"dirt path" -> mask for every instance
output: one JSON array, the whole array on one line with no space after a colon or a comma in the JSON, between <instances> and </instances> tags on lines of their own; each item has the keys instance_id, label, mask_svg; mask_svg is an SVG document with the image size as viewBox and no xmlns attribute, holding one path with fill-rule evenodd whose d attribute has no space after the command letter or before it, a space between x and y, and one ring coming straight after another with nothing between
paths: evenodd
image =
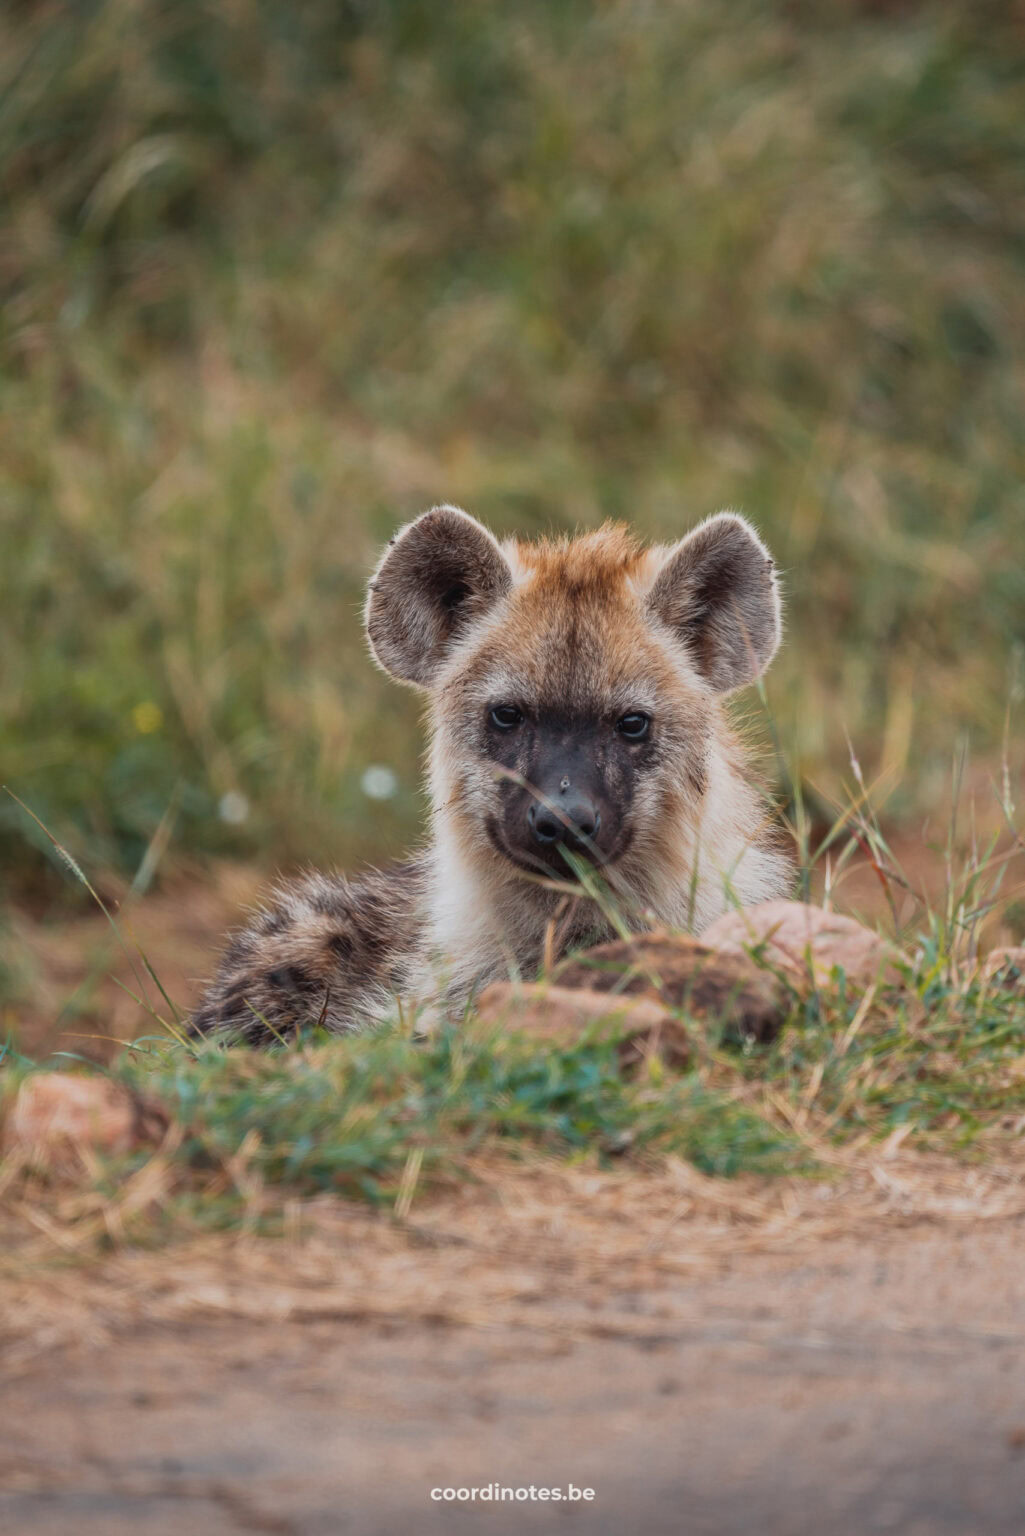
<instances>
[{"instance_id":1,"label":"dirt path","mask_svg":"<svg viewBox=\"0 0 1025 1536\"><path fill-rule=\"evenodd\" d=\"M496 1174L436 1202L404 1227L343 1206L314 1208L298 1241L201 1243L39 1273L32 1253L9 1243L0 1292L5 1367L1 1392L0 1529L24 1536L171 1536L241 1531L303 1536L506 1530L679 1533L1015 1534L1025 1529L1025 1169L982 1175L900 1157L865 1167L828 1186L711 1182L681 1166L662 1174L593 1175L538 1166ZM430 1500L431 1488L490 1484L593 1487L594 1503L446 1505Z\"/></svg>"}]
</instances>

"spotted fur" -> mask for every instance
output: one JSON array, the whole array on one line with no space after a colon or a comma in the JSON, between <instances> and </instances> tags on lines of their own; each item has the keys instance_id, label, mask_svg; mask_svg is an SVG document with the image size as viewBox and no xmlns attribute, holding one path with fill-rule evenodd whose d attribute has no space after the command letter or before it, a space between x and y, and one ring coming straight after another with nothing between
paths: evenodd
<instances>
[{"instance_id":1,"label":"spotted fur","mask_svg":"<svg viewBox=\"0 0 1025 1536\"><path fill-rule=\"evenodd\" d=\"M230 1026L262 1043L318 1020L339 1033L358 1029L394 1010L396 999L453 1010L490 978L535 972L542 959L611 935L609 900L632 927L654 922L699 932L730 904L749 904L787 892L791 871L722 706L723 696L762 674L780 642L780 599L772 560L748 522L730 513L707 520L673 547L644 548L618 525L573 539L499 543L476 521L454 507L439 507L417 519L393 538L369 586L365 623L373 656L393 677L428 692L430 719L431 839L417 859L350 882L339 876L311 875L278 889L269 907L232 941L193 1021L200 1031ZM610 896L596 901L571 880L560 844L540 847L529 820L542 804L561 817L575 795L594 812L593 834L574 844L605 882ZM650 722L641 741L625 738L622 720L638 713ZM496 725L495 706L519 717L514 727Z\"/></svg>"}]
</instances>

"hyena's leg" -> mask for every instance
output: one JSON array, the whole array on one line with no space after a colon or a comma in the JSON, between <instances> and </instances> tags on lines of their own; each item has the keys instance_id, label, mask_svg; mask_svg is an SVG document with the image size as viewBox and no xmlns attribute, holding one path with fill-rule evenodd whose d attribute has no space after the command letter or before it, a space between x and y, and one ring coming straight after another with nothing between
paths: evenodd
<instances>
[{"instance_id":1,"label":"hyena's leg","mask_svg":"<svg viewBox=\"0 0 1025 1536\"><path fill-rule=\"evenodd\" d=\"M419 936L420 866L411 863L350 882L340 878L312 875L278 888L272 904L258 914L249 926L233 937L191 1021L194 1032L219 1032L267 1046L307 1025L318 1025L339 1033L354 1032L368 1027L394 1006L394 997L403 991Z\"/></svg>"}]
</instances>

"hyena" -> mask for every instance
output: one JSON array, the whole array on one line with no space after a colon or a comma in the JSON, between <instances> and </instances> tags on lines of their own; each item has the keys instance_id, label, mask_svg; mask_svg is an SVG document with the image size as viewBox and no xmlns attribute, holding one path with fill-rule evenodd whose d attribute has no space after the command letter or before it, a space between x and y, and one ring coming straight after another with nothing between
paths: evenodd
<instances>
[{"instance_id":1,"label":"hyena","mask_svg":"<svg viewBox=\"0 0 1025 1536\"><path fill-rule=\"evenodd\" d=\"M397 1002L453 1014L491 978L536 973L543 960L613 935L609 919L699 932L729 904L747 905L786 893L791 871L723 708L723 698L761 675L777 649L782 628L774 562L750 524L731 512L711 517L673 546L644 548L620 525L570 539L500 543L475 519L453 506L437 506L393 537L369 584L364 623L372 654L390 676L425 692L429 706L431 838L422 852L402 864L353 879L314 873L278 888L270 905L233 939L193 1021L200 1031L226 1027L262 1044L309 1021L342 1033L358 1030L394 1011Z\"/></svg>"}]
</instances>

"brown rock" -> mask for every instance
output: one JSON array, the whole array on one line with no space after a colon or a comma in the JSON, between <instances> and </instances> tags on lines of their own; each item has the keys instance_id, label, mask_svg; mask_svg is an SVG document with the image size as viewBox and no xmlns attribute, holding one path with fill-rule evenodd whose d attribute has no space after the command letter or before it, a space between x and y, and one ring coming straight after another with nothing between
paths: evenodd
<instances>
[{"instance_id":1,"label":"brown rock","mask_svg":"<svg viewBox=\"0 0 1025 1536\"><path fill-rule=\"evenodd\" d=\"M75 1145L107 1153L125 1152L140 1144L158 1141L168 1126L167 1115L157 1106L137 1097L124 1087L105 1078L56 1073L39 1073L26 1078L4 1117L0 1145L7 1154L19 1148L43 1153Z\"/></svg>"},{"instance_id":2,"label":"brown rock","mask_svg":"<svg viewBox=\"0 0 1025 1536\"><path fill-rule=\"evenodd\" d=\"M659 999L668 1007L685 1011L693 1017L720 1021L726 1026L727 1038L769 1041L777 1035L788 1010L787 988L768 970L762 968L739 948L724 953L690 936L657 931L599 946L565 961L553 974L559 988L586 988L633 997L641 995Z\"/></svg>"},{"instance_id":3,"label":"brown rock","mask_svg":"<svg viewBox=\"0 0 1025 1536\"><path fill-rule=\"evenodd\" d=\"M895 964L900 955L889 942L852 919L810 904L778 900L724 914L703 933L702 942L717 949L720 954L753 954L765 966L781 972L797 988L830 984L835 966L841 968L849 983L864 989L878 978L893 983L901 978Z\"/></svg>"},{"instance_id":4,"label":"brown rock","mask_svg":"<svg viewBox=\"0 0 1025 1536\"><path fill-rule=\"evenodd\" d=\"M1003 991L1025 994L1025 946L995 948L985 959L981 974L983 979L991 982Z\"/></svg>"},{"instance_id":5,"label":"brown rock","mask_svg":"<svg viewBox=\"0 0 1025 1536\"><path fill-rule=\"evenodd\" d=\"M685 1026L654 997L619 996L584 988L568 988L543 982L527 984L497 982L490 985L478 998L476 1012L481 1020L537 1035L556 1044L571 1044L586 1029L604 1025L619 1037L620 1056L625 1065L633 1065L653 1054L677 1068L688 1063L693 1050Z\"/></svg>"}]
</instances>

